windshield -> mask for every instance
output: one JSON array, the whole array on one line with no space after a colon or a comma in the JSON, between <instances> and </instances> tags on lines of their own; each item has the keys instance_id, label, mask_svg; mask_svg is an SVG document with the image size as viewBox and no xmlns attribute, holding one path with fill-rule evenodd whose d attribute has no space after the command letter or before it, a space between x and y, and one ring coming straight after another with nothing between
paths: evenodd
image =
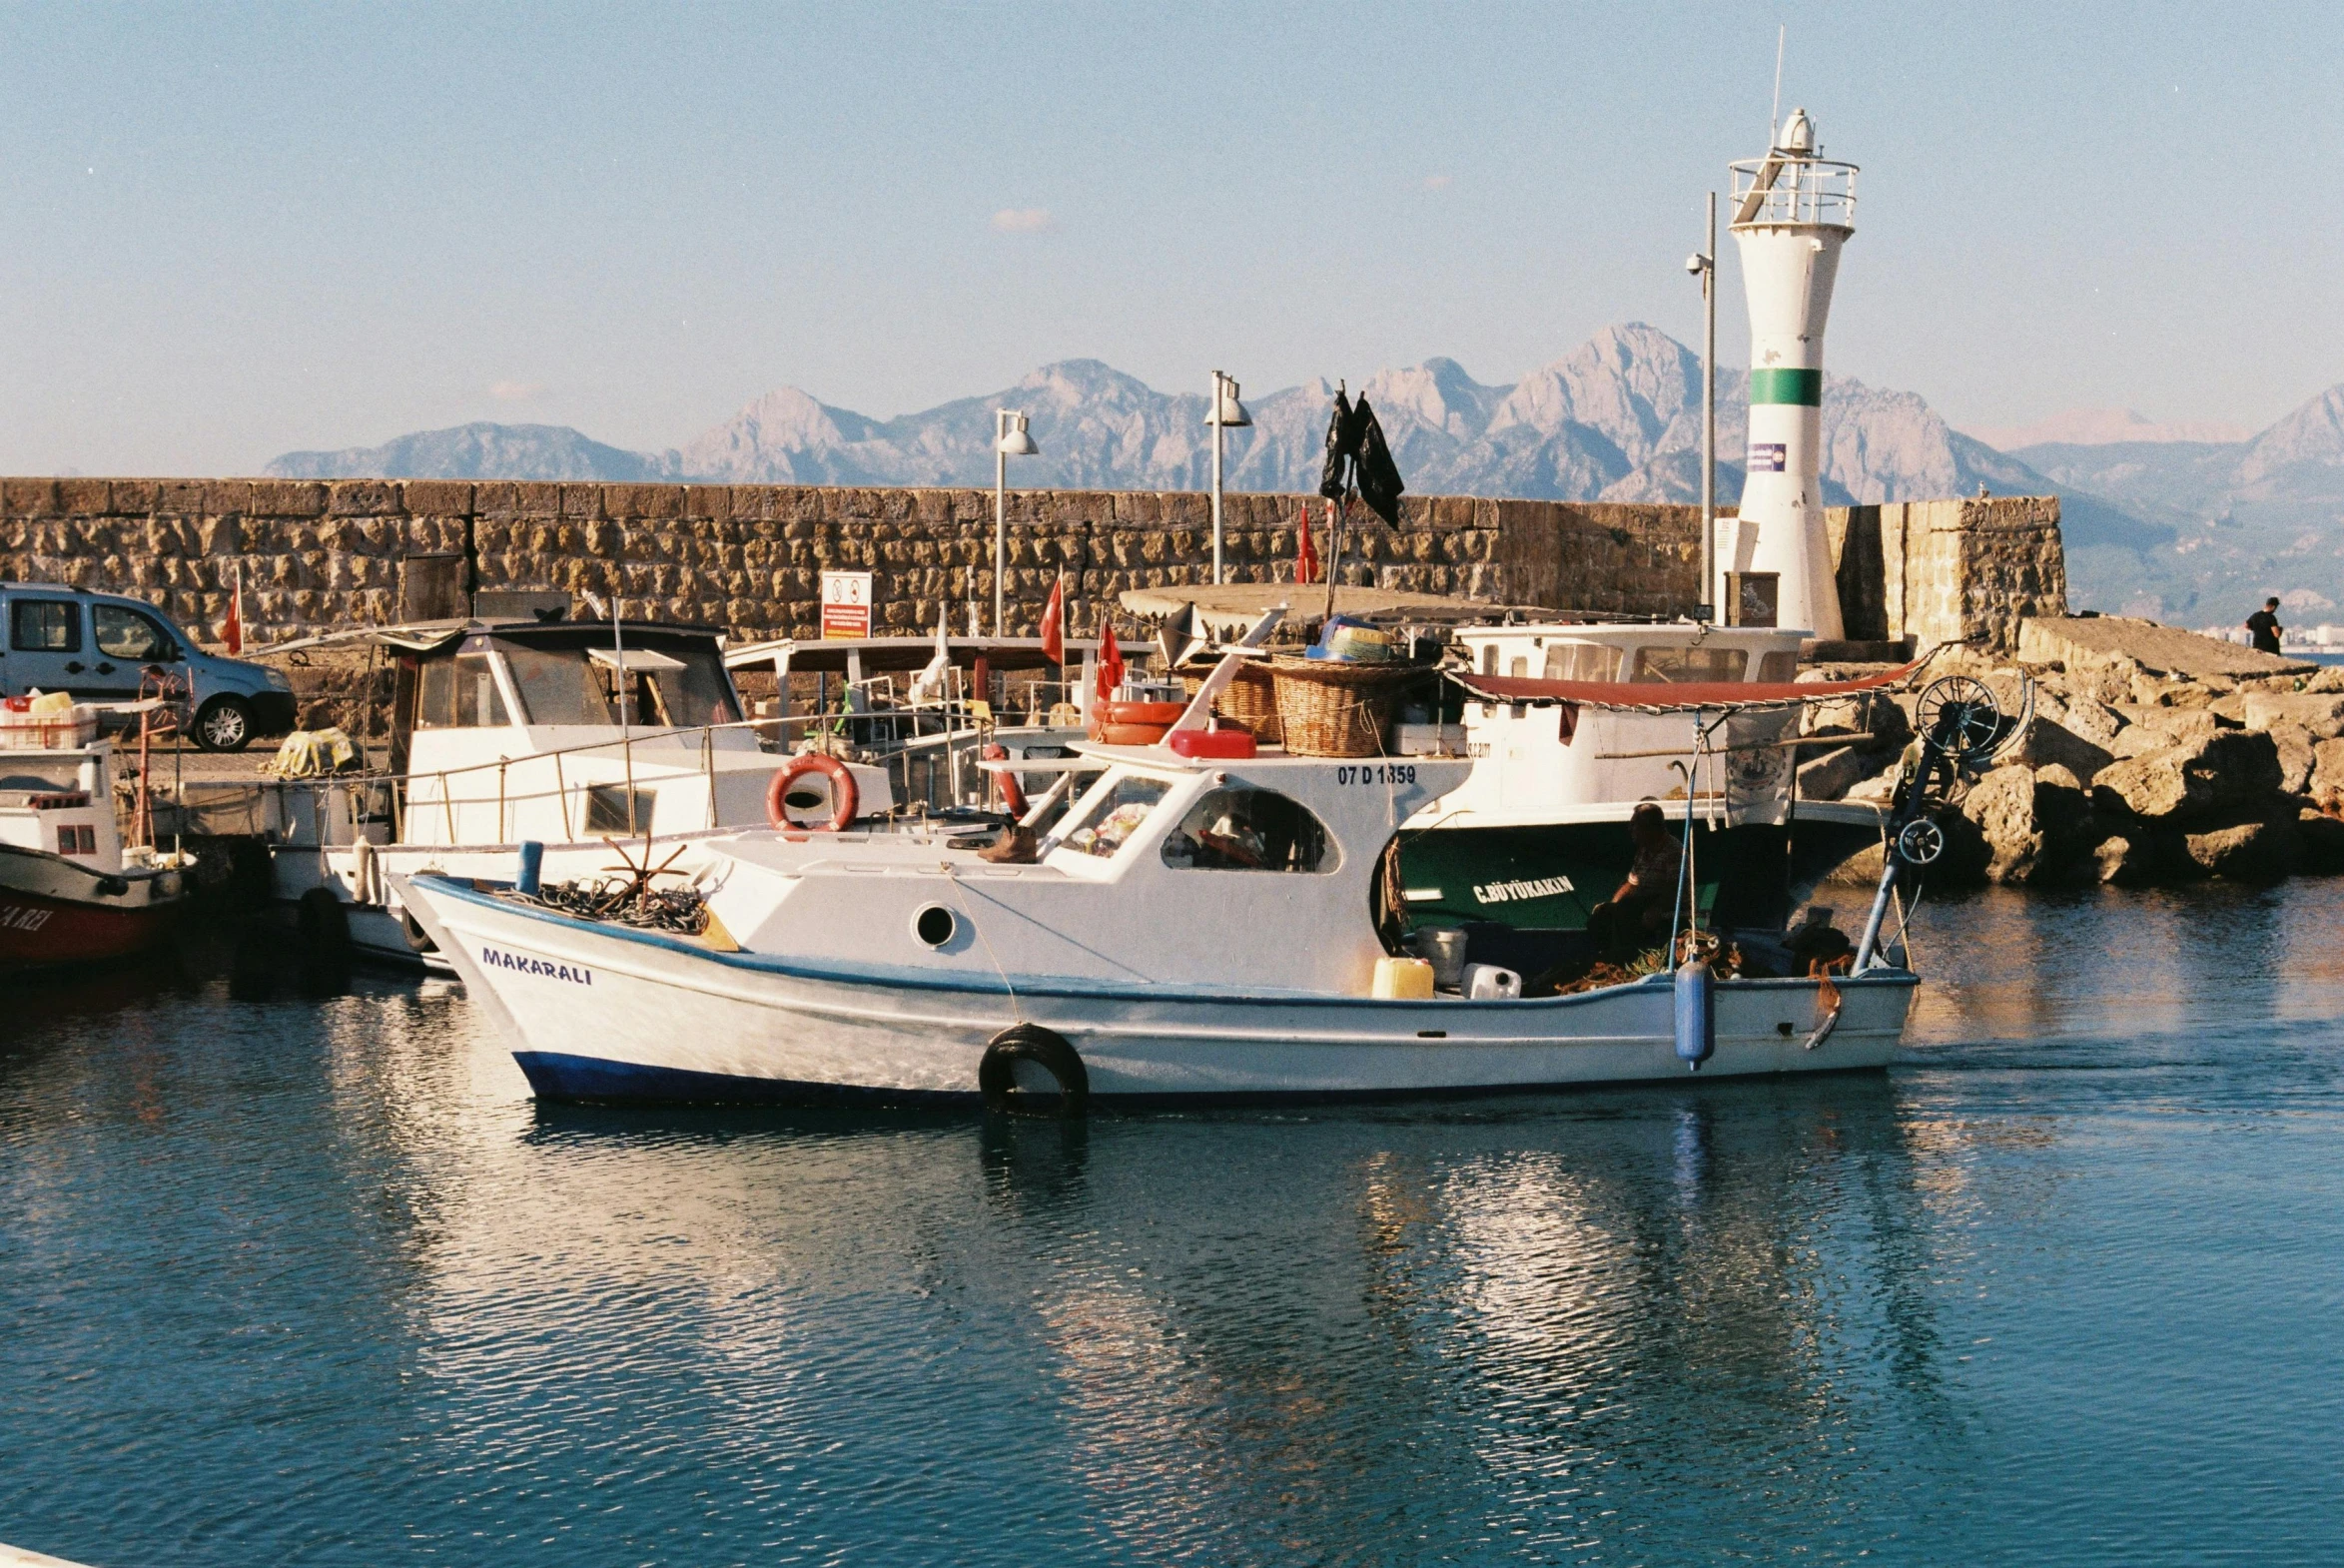
<instances>
[{"instance_id":1,"label":"windshield","mask_svg":"<svg viewBox=\"0 0 2344 1568\"><path fill-rule=\"evenodd\" d=\"M650 727L689 727L736 722L738 716L724 672L713 651L702 649L661 649L681 667L632 670L624 673L592 658L588 648L542 648L502 640L497 645L506 660L525 711L525 721L532 724L615 726L621 722L618 699L622 685L627 695L625 723Z\"/></svg>"},{"instance_id":2,"label":"windshield","mask_svg":"<svg viewBox=\"0 0 2344 1568\"><path fill-rule=\"evenodd\" d=\"M1130 774L1103 788L1084 800L1083 823L1064 840L1067 847L1102 858L1111 857L1134 835L1170 789L1168 781Z\"/></svg>"}]
</instances>

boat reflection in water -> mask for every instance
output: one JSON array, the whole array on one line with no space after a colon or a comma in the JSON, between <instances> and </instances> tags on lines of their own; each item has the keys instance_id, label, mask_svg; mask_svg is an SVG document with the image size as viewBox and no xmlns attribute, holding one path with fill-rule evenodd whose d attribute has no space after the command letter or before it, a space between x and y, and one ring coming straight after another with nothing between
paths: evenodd
<instances>
[{"instance_id":1,"label":"boat reflection in water","mask_svg":"<svg viewBox=\"0 0 2344 1568\"><path fill-rule=\"evenodd\" d=\"M1403 1518L1430 1543L1499 1535L1560 1545L1677 1489L1664 1472L1731 1475L1702 1505L1754 1533L1828 1529L1860 1424L1937 1422L1930 1311L1906 1285L1922 1198L1890 1084L1867 1077L1599 1094L1453 1111L1040 1121L824 1113L684 1113L511 1104L519 1079L484 1041L461 1074L421 1035L349 1043L351 1114L384 1101L414 1179L431 1194L413 1253L424 1371L451 1391L445 1459L484 1478L487 1453L557 1462L559 1448L648 1419L633 1445L681 1447L701 1466L711 1528L820 1532L843 1548L990 1551L969 1523L1014 1475L1028 1561L1099 1550L1263 1561L1302 1543L1355 1538L1365 1519ZM873 1489L889 1497L885 1526L853 1505Z\"/></svg>"}]
</instances>

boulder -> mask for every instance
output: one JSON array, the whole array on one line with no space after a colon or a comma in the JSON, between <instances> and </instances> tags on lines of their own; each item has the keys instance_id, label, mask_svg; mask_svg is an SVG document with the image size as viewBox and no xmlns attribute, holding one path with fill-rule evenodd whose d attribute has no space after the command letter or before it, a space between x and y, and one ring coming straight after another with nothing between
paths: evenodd
<instances>
[{"instance_id":1,"label":"boulder","mask_svg":"<svg viewBox=\"0 0 2344 1568\"><path fill-rule=\"evenodd\" d=\"M2303 682L2302 690L2313 693L2344 693L2344 666L2326 666Z\"/></svg>"},{"instance_id":2,"label":"boulder","mask_svg":"<svg viewBox=\"0 0 2344 1568\"><path fill-rule=\"evenodd\" d=\"M1845 746L1830 750L1799 767L1797 777L1799 799L1828 801L1842 799L1852 786L1872 771L1879 758L1879 752L1869 744Z\"/></svg>"},{"instance_id":3,"label":"boulder","mask_svg":"<svg viewBox=\"0 0 2344 1568\"><path fill-rule=\"evenodd\" d=\"M2207 875L2233 881L2270 882L2282 880L2294 870L2301 853L2298 826L2293 819L2250 817L2185 833L2184 838L2188 859Z\"/></svg>"},{"instance_id":4,"label":"boulder","mask_svg":"<svg viewBox=\"0 0 2344 1568\"><path fill-rule=\"evenodd\" d=\"M2297 823L2300 858L2299 870L2306 874L2326 876L2344 873L2344 820L2307 808L2300 811Z\"/></svg>"},{"instance_id":5,"label":"boulder","mask_svg":"<svg viewBox=\"0 0 2344 1568\"><path fill-rule=\"evenodd\" d=\"M2198 682L2186 678L2166 676L2143 670L2133 674L2131 681L2131 701L2137 705L2185 709L2204 709L2214 700L2217 694Z\"/></svg>"},{"instance_id":6,"label":"boulder","mask_svg":"<svg viewBox=\"0 0 2344 1568\"><path fill-rule=\"evenodd\" d=\"M2127 812L2151 822L2199 820L2225 808L2261 807L2278 791L2282 776L2277 750L2269 733L2221 729L2195 744L2168 747L2118 761L2100 772L2093 781L2092 802L2102 810Z\"/></svg>"},{"instance_id":7,"label":"boulder","mask_svg":"<svg viewBox=\"0 0 2344 1568\"><path fill-rule=\"evenodd\" d=\"M2093 848L2092 857L2098 881L2123 886L2140 886L2155 880L2158 857L2153 842L2148 834L2135 828L2129 831L2108 834Z\"/></svg>"},{"instance_id":8,"label":"boulder","mask_svg":"<svg viewBox=\"0 0 2344 1568\"><path fill-rule=\"evenodd\" d=\"M2281 776L2278 788L2284 794L2299 795L2307 792L2315 759L2313 738L2301 725L2282 723L2271 727L2269 732L2279 759Z\"/></svg>"},{"instance_id":9,"label":"boulder","mask_svg":"<svg viewBox=\"0 0 2344 1568\"><path fill-rule=\"evenodd\" d=\"M2175 746L2198 746L2222 729L2236 727L2225 723L2208 708L2183 709L2128 705L2116 710L2127 722L2108 749L2117 757L2132 757Z\"/></svg>"},{"instance_id":10,"label":"boulder","mask_svg":"<svg viewBox=\"0 0 2344 1568\"><path fill-rule=\"evenodd\" d=\"M2039 693L2037 711L2088 743L2111 752L2118 734L2128 721L2114 708L2088 696L2078 695L2062 697L2055 693Z\"/></svg>"},{"instance_id":11,"label":"boulder","mask_svg":"<svg viewBox=\"0 0 2344 1568\"><path fill-rule=\"evenodd\" d=\"M2245 694L2243 719L2247 729L2268 730L2282 723L2298 724L2316 738L2325 739L2344 736L2344 694L2250 690Z\"/></svg>"},{"instance_id":12,"label":"boulder","mask_svg":"<svg viewBox=\"0 0 2344 1568\"><path fill-rule=\"evenodd\" d=\"M1900 756L1880 772L1850 788L1844 797L1847 801L1886 806L1893 802L1896 789L1901 780L1905 760Z\"/></svg>"},{"instance_id":13,"label":"boulder","mask_svg":"<svg viewBox=\"0 0 2344 1568\"><path fill-rule=\"evenodd\" d=\"M1982 875L1991 882L2036 884L2063 879L2090 844L2088 803L2072 773L2063 768L2045 768L2040 775L2021 763L1995 768L1974 784L1962 802L1961 815L1976 829L1988 854Z\"/></svg>"},{"instance_id":14,"label":"boulder","mask_svg":"<svg viewBox=\"0 0 2344 1568\"><path fill-rule=\"evenodd\" d=\"M2344 739L2314 741L2313 749L2314 761L2307 791L2317 800L2324 801L2344 797Z\"/></svg>"},{"instance_id":15,"label":"boulder","mask_svg":"<svg viewBox=\"0 0 2344 1568\"><path fill-rule=\"evenodd\" d=\"M2114 759L2109 750L2084 738L2039 710L2010 753L2014 760L2038 769L2054 765L2070 771L2080 780L2089 780Z\"/></svg>"}]
</instances>

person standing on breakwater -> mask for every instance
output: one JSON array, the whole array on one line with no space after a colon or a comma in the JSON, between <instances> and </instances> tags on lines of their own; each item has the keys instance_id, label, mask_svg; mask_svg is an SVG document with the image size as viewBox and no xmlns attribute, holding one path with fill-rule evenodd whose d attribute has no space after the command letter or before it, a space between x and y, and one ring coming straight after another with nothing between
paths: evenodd
<instances>
[{"instance_id":1,"label":"person standing on breakwater","mask_svg":"<svg viewBox=\"0 0 2344 1568\"><path fill-rule=\"evenodd\" d=\"M2281 653L2281 635L2283 631L2276 614L2281 602L2276 596L2266 599L2264 607L2247 618L2245 628L2250 632L2253 647L2258 651L2274 654Z\"/></svg>"},{"instance_id":2,"label":"person standing on breakwater","mask_svg":"<svg viewBox=\"0 0 2344 1568\"><path fill-rule=\"evenodd\" d=\"M1648 800L1635 807L1629 825L1635 851L1630 874L1610 899L1590 912L1586 928L1603 958L1619 963L1647 945L1647 937L1659 935L1670 918L1683 857L1660 806Z\"/></svg>"}]
</instances>

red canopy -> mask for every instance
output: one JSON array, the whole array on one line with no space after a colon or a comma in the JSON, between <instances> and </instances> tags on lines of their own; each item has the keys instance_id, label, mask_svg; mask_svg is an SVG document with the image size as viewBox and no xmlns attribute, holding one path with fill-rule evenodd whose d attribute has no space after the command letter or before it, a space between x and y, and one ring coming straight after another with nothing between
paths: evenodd
<instances>
[{"instance_id":1,"label":"red canopy","mask_svg":"<svg viewBox=\"0 0 2344 1568\"><path fill-rule=\"evenodd\" d=\"M1572 681L1461 672L1453 676L1468 692L1489 702L1565 703L1595 707L1666 711L1792 704L1821 700L1884 687L1905 679L1928 662L1924 659L1872 676L1850 681L1799 683L1727 682L1610 682Z\"/></svg>"}]
</instances>

